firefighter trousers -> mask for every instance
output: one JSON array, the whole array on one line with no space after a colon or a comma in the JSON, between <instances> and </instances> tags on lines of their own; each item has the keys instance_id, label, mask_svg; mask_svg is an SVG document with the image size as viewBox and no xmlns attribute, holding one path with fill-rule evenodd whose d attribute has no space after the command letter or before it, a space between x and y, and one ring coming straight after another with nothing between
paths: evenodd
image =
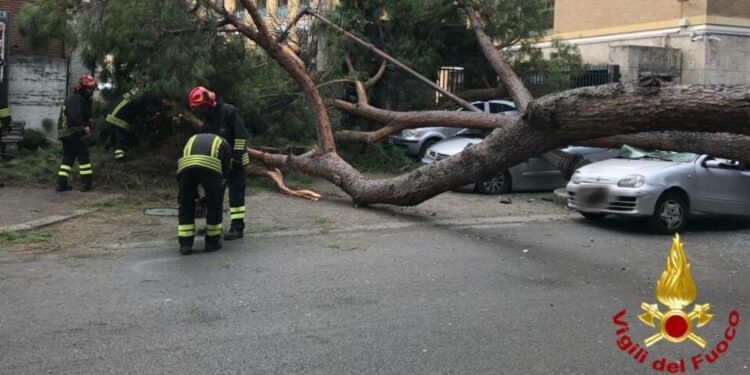
<instances>
[{"instance_id":1,"label":"firefighter trousers","mask_svg":"<svg viewBox=\"0 0 750 375\"><path fill-rule=\"evenodd\" d=\"M129 131L122 128L118 126L113 126L114 130L115 138L115 147L114 156L116 160L123 159L125 156L125 151L130 145L130 135Z\"/></svg>"},{"instance_id":2,"label":"firefighter trousers","mask_svg":"<svg viewBox=\"0 0 750 375\"><path fill-rule=\"evenodd\" d=\"M245 204L246 178L243 167L239 167L231 170L227 182L229 197L229 202L231 222L231 228L236 230L243 231L245 227Z\"/></svg>"},{"instance_id":3,"label":"firefighter trousers","mask_svg":"<svg viewBox=\"0 0 750 375\"><path fill-rule=\"evenodd\" d=\"M89 147L88 140L83 138L77 134L72 135L61 139L63 148L62 162L58 174L57 184L60 186L68 186L69 177L75 162L77 160L79 164L79 172L82 183L86 186L91 186L93 182L93 175L92 166L89 154Z\"/></svg>"},{"instance_id":4,"label":"firefighter trousers","mask_svg":"<svg viewBox=\"0 0 750 375\"><path fill-rule=\"evenodd\" d=\"M216 172L196 166L183 171L178 178L179 182L178 207L178 238L180 245L193 245L195 234L195 198L198 194L198 189L201 185L205 192L207 212L206 221L206 243L219 244L222 228L222 215L223 193L222 176Z\"/></svg>"}]
</instances>

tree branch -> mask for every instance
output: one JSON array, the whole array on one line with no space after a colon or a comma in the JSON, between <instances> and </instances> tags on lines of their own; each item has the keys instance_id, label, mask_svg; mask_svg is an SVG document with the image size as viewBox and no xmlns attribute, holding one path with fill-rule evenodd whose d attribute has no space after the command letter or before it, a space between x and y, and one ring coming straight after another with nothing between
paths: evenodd
<instances>
[{"instance_id":1,"label":"tree branch","mask_svg":"<svg viewBox=\"0 0 750 375\"><path fill-rule=\"evenodd\" d=\"M514 101L519 112L525 112L527 105L534 99L530 92L494 44L491 38L486 34L479 14L471 5L467 0L460 0L459 2L467 14L474 33L485 56L502 81L503 85L509 92Z\"/></svg>"},{"instance_id":2,"label":"tree branch","mask_svg":"<svg viewBox=\"0 0 750 375\"><path fill-rule=\"evenodd\" d=\"M622 135L576 142L576 145L607 148L618 148L624 145L629 145L644 149L683 152L689 152L726 158L750 163L750 136L721 133L715 133L683 132L673 131L671 132L652 132L627 135Z\"/></svg>"}]
</instances>

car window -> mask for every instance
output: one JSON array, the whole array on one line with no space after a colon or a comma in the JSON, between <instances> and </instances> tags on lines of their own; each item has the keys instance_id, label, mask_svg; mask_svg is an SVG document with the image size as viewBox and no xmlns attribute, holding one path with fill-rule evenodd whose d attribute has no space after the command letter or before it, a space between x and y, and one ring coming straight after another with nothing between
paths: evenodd
<instances>
[{"instance_id":1,"label":"car window","mask_svg":"<svg viewBox=\"0 0 750 375\"><path fill-rule=\"evenodd\" d=\"M490 102L489 105L490 109L490 113L498 113L510 111L514 110L514 108L506 104Z\"/></svg>"},{"instance_id":2,"label":"car window","mask_svg":"<svg viewBox=\"0 0 750 375\"><path fill-rule=\"evenodd\" d=\"M478 109L483 112L485 111L485 103L483 102L476 102L471 104ZM456 109L456 111L465 111L466 109L462 107Z\"/></svg>"}]
</instances>

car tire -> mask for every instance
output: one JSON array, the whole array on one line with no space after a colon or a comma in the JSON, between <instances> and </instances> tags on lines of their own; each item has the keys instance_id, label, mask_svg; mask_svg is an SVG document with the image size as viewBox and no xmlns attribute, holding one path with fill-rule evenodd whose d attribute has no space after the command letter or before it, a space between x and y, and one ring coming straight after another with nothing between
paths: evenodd
<instances>
[{"instance_id":1,"label":"car tire","mask_svg":"<svg viewBox=\"0 0 750 375\"><path fill-rule=\"evenodd\" d=\"M604 220L607 215L606 213L589 212L585 212L579 211L580 214L586 219L592 221L600 221Z\"/></svg>"},{"instance_id":2,"label":"car tire","mask_svg":"<svg viewBox=\"0 0 750 375\"><path fill-rule=\"evenodd\" d=\"M430 138L425 141L422 145L417 156L418 156L419 159L422 159L429 148L441 140L440 138Z\"/></svg>"},{"instance_id":3,"label":"car tire","mask_svg":"<svg viewBox=\"0 0 750 375\"><path fill-rule=\"evenodd\" d=\"M682 231L687 223L688 209L688 205L685 199L679 194L672 192L665 192L658 200L655 206L654 212L649 220L652 228L658 233L667 234L674 234Z\"/></svg>"},{"instance_id":4,"label":"car tire","mask_svg":"<svg viewBox=\"0 0 750 375\"><path fill-rule=\"evenodd\" d=\"M476 183L476 192L483 194L503 194L511 192L512 188L512 182L510 173L508 171L504 171L491 179L486 181Z\"/></svg>"}]
</instances>

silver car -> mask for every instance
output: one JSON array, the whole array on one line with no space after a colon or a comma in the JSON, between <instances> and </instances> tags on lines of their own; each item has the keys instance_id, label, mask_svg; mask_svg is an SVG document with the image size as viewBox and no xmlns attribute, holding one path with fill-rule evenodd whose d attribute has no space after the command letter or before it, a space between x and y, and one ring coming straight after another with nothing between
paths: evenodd
<instances>
[{"instance_id":1,"label":"silver car","mask_svg":"<svg viewBox=\"0 0 750 375\"><path fill-rule=\"evenodd\" d=\"M660 152L650 152L626 146L620 158L598 162L582 167L575 173L567 187L570 207L577 210L587 219L601 219L610 214L638 217L647 217L655 230L662 233L675 233L683 230L690 215L701 214L750 215L750 171L744 163L688 153Z\"/></svg>"},{"instance_id":2,"label":"silver car","mask_svg":"<svg viewBox=\"0 0 750 375\"><path fill-rule=\"evenodd\" d=\"M561 171L551 164L541 158L533 157L522 163L500 173L492 179L463 186L455 189L461 191L473 191L485 194L501 194L513 191L534 191L551 190L565 186L567 182L563 177ZM444 159L460 152L469 146L482 142L490 130L478 130L464 129L458 135L439 142L428 149L421 162L427 164ZM586 147L568 147L561 150L570 153L579 154L591 161L598 161L617 156L621 150Z\"/></svg>"},{"instance_id":3,"label":"silver car","mask_svg":"<svg viewBox=\"0 0 750 375\"><path fill-rule=\"evenodd\" d=\"M388 141L398 147L404 148L407 154L421 158L429 147L442 140L455 135L463 129L458 128L438 127L427 127L429 128L407 129L398 135L391 136ZM476 101L471 104L481 110L488 113L501 113L515 110L514 102L501 100L492 100L490 101ZM462 107L455 111L464 111Z\"/></svg>"}]
</instances>

